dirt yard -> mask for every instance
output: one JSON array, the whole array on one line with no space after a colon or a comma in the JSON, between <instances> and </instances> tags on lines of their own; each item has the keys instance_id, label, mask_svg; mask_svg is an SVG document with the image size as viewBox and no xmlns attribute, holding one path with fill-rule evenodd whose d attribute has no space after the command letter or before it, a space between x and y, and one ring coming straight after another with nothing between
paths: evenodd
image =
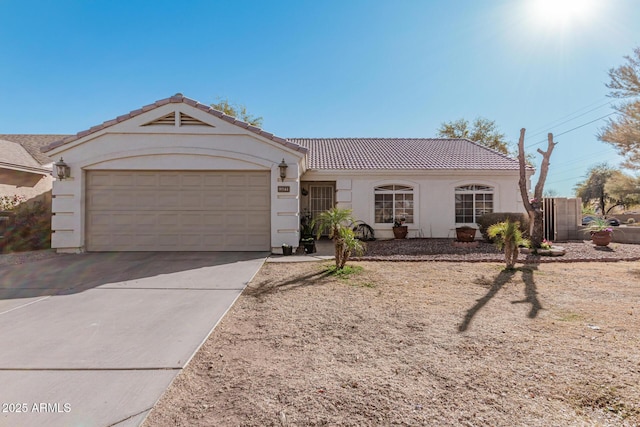
<instances>
[{"instance_id":1,"label":"dirt yard","mask_svg":"<svg viewBox=\"0 0 640 427\"><path fill-rule=\"evenodd\" d=\"M325 275L319 263L287 264L266 264L186 369L179 376L146 421L147 426L322 426L413 425L497 426L640 425L640 262L551 263L528 265L508 273L498 263L399 262L356 262L362 271L345 279Z\"/></svg>"}]
</instances>

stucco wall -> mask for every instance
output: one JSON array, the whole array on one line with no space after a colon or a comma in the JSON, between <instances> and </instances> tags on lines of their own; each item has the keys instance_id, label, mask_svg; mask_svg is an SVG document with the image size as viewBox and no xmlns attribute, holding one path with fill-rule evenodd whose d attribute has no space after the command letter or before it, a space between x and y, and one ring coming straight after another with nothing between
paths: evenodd
<instances>
[{"instance_id":1,"label":"stucco wall","mask_svg":"<svg viewBox=\"0 0 640 427\"><path fill-rule=\"evenodd\" d=\"M56 157L62 156L71 169L71 179L55 182L53 190L53 197L52 246L62 252L83 251L85 239L85 172L90 170L266 170L271 172L271 240L273 248L280 248L283 243L298 246L298 216L299 170L303 154L216 118L184 104L169 104L73 142L48 153ZM140 126L155 118L165 115L172 111L184 111L191 116L213 125L214 127ZM280 180L278 164L283 160L288 164L287 177L284 182ZM290 186L290 193L277 192L280 185Z\"/></svg>"},{"instance_id":2,"label":"stucco wall","mask_svg":"<svg viewBox=\"0 0 640 427\"><path fill-rule=\"evenodd\" d=\"M459 186L473 184L487 185L494 188L494 212L524 212L518 185L518 172L487 171L450 171L404 172L382 171L375 174L338 171L309 171L302 178L303 182L310 181L336 181L336 202L339 207L352 209L354 217L367 223L373 227L377 238L393 238L392 224L374 224L374 187L382 185L397 184L412 186L414 190L414 224L408 224L410 237L451 238L455 236L455 227L462 224L455 224L455 206L454 189ZM475 227L477 224L467 224Z\"/></svg>"},{"instance_id":3,"label":"stucco wall","mask_svg":"<svg viewBox=\"0 0 640 427\"><path fill-rule=\"evenodd\" d=\"M53 179L51 175L44 175L17 171L5 169L0 169L0 196L10 196L17 195L22 196L27 200L35 198L46 193L51 190Z\"/></svg>"}]
</instances>

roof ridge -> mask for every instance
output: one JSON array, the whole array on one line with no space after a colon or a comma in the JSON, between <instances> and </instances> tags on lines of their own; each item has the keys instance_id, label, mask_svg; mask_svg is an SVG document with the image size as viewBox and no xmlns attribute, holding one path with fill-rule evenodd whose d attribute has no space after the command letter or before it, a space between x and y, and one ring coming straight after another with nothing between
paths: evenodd
<instances>
[{"instance_id":1,"label":"roof ridge","mask_svg":"<svg viewBox=\"0 0 640 427\"><path fill-rule=\"evenodd\" d=\"M429 137L289 137L286 139L293 140L439 140L437 141L452 140L456 141L463 140L469 140L465 138L451 138Z\"/></svg>"},{"instance_id":2,"label":"roof ridge","mask_svg":"<svg viewBox=\"0 0 640 427\"><path fill-rule=\"evenodd\" d=\"M77 140L86 136L107 128L119 123L160 107L172 103L183 103L215 116L234 125L244 128L251 132L271 140L292 149L305 153L307 149L291 142L284 138L276 136L272 133L265 131L261 128L242 121L210 106L201 103L185 96L178 92L176 95L156 101L152 103L110 120L104 121L103 123L54 142L42 148L42 152L47 152L53 149Z\"/></svg>"},{"instance_id":3,"label":"roof ridge","mask_svg":"<svg viewBox=\"0 0 640 427\"><path fill-rule=\"evenodd\" d=\"M422 170L464 169L481 170L518 170L519 166L516 159L465 138L337 138L291 138L292 141L309 148L308 159L310 169L338 169L361 170L375 169Z\"/></svg>"},{"instance_id":4,"label":"roof ridge","mask_svg":"<svg viewBox=\"0 0 640 427\"><path fill-rule=\"evenodd\" d=\"M22 137L41 136L68 136L69 134L48 133L31 133L27 134L23 133L18 133L14 134L0 134L0 139L2 139L6 136L11 137Z\"/></svg>"}]
</instances>

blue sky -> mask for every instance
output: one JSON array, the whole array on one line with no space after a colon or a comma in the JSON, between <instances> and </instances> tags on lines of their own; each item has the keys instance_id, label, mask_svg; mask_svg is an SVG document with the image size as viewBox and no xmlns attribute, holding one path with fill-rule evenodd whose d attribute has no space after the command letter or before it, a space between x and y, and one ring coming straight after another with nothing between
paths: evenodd
<instances>
[{"instance_id":1,"label":"blue sky","mask_svg":"<svg viewBox=\"0 0 640 427\"><path fill-rule=\"evenodd\" d=\"M246 105L249 111L264 118L263 128L282 137L433 137L443 121L481 116L494 120L514 145L522 127L527 128L526 146L531 151L544 146L548 130L558 135L546 188L568 196L590 166L606 161L615 166L620 160L612 147L597 140L596 133L606 122L602 117L613 112L605 85L609 68L617 66L640 44L640 2L636 0L573 0L329 1L124 1L104 0L52 1L0 0L0 133L74 133L178 92L204 103L214 103L219 96Z\"/></svg>"}]
</instances>

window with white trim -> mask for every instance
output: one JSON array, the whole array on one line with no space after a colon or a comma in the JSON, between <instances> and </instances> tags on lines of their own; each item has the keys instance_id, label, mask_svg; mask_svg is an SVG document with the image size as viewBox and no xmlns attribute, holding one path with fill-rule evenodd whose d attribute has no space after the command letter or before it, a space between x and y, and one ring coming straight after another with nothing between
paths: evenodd
<instances>
[{"instance_id":1,"label":"window with white trim","mask_svg":"<svg viewBox=\"0 0 640 427\"><path fill-rule=\"evenodd\" d=\"M374 209L375 223L393 223L395 218L399 219L404 218L406 224L414 224L414 191L413 187L403 185L393 184L391 185L378 186L374 188L374 195L375 205Z\"/></svg>"},{"instance_id":2,"label":"window with white trim","mask_svg":"<svg viewBox=\"0 0 640 427\"><path fill-rule=\"evenodd\" d=\"M479 185L473 185L455 187L455 223L476 223L477 219L484 214L493 212L494 192L494 188L489 186Z\"/></svg>"}]
</instances>

